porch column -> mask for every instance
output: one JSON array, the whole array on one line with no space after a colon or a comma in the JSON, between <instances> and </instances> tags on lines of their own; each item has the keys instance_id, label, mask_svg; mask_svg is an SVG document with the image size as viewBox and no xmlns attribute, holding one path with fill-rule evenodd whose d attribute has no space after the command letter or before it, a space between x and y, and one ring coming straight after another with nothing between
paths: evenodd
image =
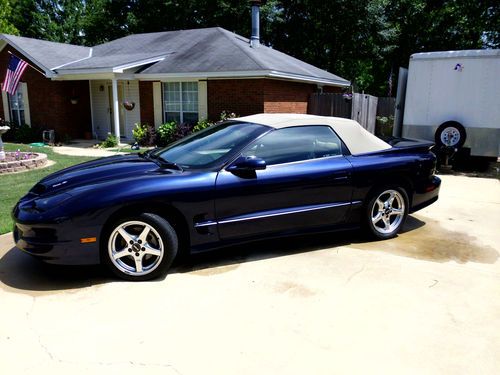
<instances>
[{"instance_id":1,"label":"porch column","mask_svg":"<svg viewBox=\"0 0 500 375\"><path fill-rule=\"evenodd\" d=\"M118 90L117 79L113 78L112 81L112 96L113 106L114 128L114 133L117 139L118 143L122 143L120 141L120 123L119 125L120 118L119 113L119 109Z\"/></svg>"}]
</instances>

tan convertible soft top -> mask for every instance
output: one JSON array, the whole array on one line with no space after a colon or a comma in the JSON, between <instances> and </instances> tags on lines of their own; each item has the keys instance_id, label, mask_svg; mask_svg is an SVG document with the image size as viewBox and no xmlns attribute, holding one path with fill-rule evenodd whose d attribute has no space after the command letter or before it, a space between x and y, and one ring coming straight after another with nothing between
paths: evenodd
<instances>
[{"instance_id":1,"label":"tan convertible soft top","mask_svg":"<svg viewBox=\"0 0 500 375\"><path fill-rule=\"evenodd\" d=\"M255 123L270 126L276 128L283 128L296 126L313 125L326 125L331 127L344 142L352 154L354 155L385 150L391 148L391 146L374 135L365 130L360 124L353 120L343 118L333 117L298 114L259 114L233 119L239 121Z\"/></svg>"}]
</instances>

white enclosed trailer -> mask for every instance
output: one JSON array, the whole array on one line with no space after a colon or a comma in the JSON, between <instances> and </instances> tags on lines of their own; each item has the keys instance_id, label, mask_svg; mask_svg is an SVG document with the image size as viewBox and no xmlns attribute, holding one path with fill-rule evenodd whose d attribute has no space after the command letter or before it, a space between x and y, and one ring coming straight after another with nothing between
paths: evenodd
<instances>
[{"instance_id":1,"label":"white enclosed trailer","mask_svg":"<svg viewBox=\"0 0 500 375\"><path fill-rule=\"evenodd\" d=\"M411 55L409 64L402 132L403 137L433 140L438 144L458 148L463 146L471 149L471 155L500 157L500 49L495 50L472 50L420 53Z\"/></svg>"}]
</instances>

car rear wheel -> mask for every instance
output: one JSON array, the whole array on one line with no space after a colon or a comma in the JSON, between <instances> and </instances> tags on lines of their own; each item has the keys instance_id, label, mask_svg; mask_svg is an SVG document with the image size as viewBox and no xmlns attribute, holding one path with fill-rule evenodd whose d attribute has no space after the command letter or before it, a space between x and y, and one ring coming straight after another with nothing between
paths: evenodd
<instances>
[{"instance_id":1,"label":"car rear wheel","mask_svg":"<svg viewBox=\"0 0 500 375\"><path fill-rule=\"evenodd\" d=\"M102 260L115 275L126 280L141 281L155 278L165 273L172 263L177 253L178 245L178 239L175 231L168 221L157 215L148 213L144 213L135 217L125 218L111 225L103 238L104 242L102 248Z\"/></svg>"},{"instance_id":2,"label":"car rear wheel","mask_svg":"<svg viewBox=\"0 0 500 375\"><path fill-rule=\"evenodd\" d=\"M366 210L366 222L369 234L373 237L379 239L386 239L395 237L402 227L407 217L409 205L407 195L405 190L399 187L385 187L375 191L368 203Z\"/></svg>"}]
</instances>

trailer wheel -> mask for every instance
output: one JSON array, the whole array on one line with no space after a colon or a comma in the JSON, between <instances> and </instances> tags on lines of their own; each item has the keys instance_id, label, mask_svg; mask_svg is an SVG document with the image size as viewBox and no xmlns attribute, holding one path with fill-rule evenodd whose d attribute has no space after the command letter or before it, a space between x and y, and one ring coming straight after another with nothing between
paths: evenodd
<instances>
[{"instance_id":1,"label":"trailer wheel","mask_svg":"<svg viewBox=\"0 0 500 375\"><path fill-rule=\"evenodd\" d=\"M464 127L459 123L455 121L447 121L439 126L435 134L435 141L437 145L442 146L454 148L459 148L463 146L465 142L466 138L466 132Z\"/></svg>"}]
</instances>

